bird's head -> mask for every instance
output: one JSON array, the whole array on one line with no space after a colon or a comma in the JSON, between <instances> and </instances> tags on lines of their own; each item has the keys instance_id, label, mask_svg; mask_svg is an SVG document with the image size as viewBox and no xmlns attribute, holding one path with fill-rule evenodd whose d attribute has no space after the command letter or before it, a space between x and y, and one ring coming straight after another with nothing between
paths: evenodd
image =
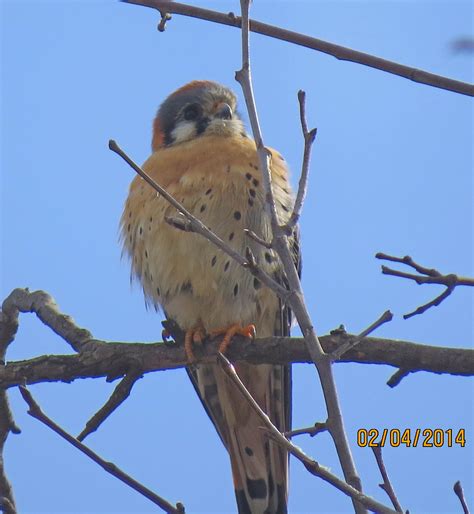
<instances>
[{"instance_id":1,"label":"bird's head","mask_svg":"<svg viewBox=\"0 0 474 514\"><path fill-rule=\"evenodd\" d=\"M161 105L154 121L153 128L152 150L156 151L160 148L179 144L200 137L208 135L237 136L246 136L243 124L239 116L236 112L236 97L231 90L215 82L209 81L193 81L183 86L171 94Z\"/></svg>"}]
</instances>

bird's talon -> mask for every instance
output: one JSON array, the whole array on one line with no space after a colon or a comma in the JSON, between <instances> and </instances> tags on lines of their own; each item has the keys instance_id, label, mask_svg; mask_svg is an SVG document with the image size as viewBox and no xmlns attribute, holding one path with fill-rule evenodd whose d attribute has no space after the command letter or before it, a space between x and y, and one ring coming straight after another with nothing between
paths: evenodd
<instances>
[{"instance_id":1,"label":"bird's talon","mask_svg":"<svg viewBox=\"0 0 474 514\"><path fill-rule=\"evenodd\" d=\"M193 330L191 329L186 331L185 335L184 344L184 348L185 352L188 362L192 363L195 359L195 358L192 346L193 346Z\"/></svg>"},{"instance_id":2,"label":"bird's talon","mask_svg":"<svg viewBox=\"0 0 474 514\"><path fill-rule=\"evenodd\" d=\"M196 329L193 334L193 343L198 344L202 344L206 334L204 328L200 327Z\"/></svg>"},{"instance_id":3,"label":"bird's talon","mask_svg":"<svg viewBox=\"0 0 474 514\"><path fill-rule=\"evenodd\" d=\"M193 344L202 344L203 340L205 339L206 333L203 326L199 326L194 328L186 330L184 341L184 347L186 356L189 364L195 362L195 357L193 349Z\"/></svg>"},{"instance_id":4,"label":"bird's talon","mask_svg":"<svg viewBox=\"0 0 474 514\"><path fill-rule=\"evenodd\" d=\"M240 335L249 338L254 339L256 335L256 330L255 325L251 324L244 327L236 324L223 329L214 330L210 333L211 337L215 337L219 335L224 335L224 336L219 346L219 352L224 353L226 352L231 342L232 338L236 335Z\"/></svg>"},{"instance_id":5,"label":"bird's talon","mask_svg":"<svg viewBox=\"0 0 474 514\"><path fill-rule=\"evenodd\" d=\"M245 332L241 334L252 339L255 339L256 337L256 329L255 325L251 324L244 328L244 330Z\"/></svg>"}]
</instances>

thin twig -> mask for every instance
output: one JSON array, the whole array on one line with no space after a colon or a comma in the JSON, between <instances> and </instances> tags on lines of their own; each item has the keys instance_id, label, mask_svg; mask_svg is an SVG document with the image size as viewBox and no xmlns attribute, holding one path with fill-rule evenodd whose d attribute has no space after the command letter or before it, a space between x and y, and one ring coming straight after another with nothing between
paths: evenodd
<instances>
[{"instance_id":1,"label":"thin twig","mask_svg":"<svg viewBox=\"0 0 474 514\"><path fill-rule=\"evenodd\" d=\"M259 236L254 232L251 230L246 228L245 230L244 228L244 233L249 237L261 245L268 249L272 249L272 244Z\"/></svg>"},{"instance_id":2,"label":"thin twig","mask_svg":"<svg viewBox=\"0 0 474 514\"><path fill-rule=\"evenodd\" d=\"M309 437L313 437L318 434L328 430L327 424L325 421L324 423L320 422L316 422L312 427L309 427L288 431L284 433L284 437L291 438L299 435L303 435L307 434L311 436Z\"/></svg>"},{"instance_id":3,"label":"thin twig","mask_svg":"<svg viewBox=\"0 0 474 514\"><path fill-rule=\"evenodd\" d=\"M172 514L182 514L185 512L182 504L173 505L128 475L114 464L103 459L89 448L68 433L53 421L43 412L26 387L20 386L19 388L22 396L29 407L28 414L41 422L50 428L68 442L83 453L109 473L148 499L166 512Z\"/></svg>"},{"instance_id":4,"label":"thin twig","mask_svg":"<svg viewBox=\"0 0 474 514\"><path fill-rule=\"evenodd\" d=\"M156 29L160 32L164 32L166 28L166 23L172 18L170 14L169 13L162 10L160 10L160 14L161 18L159 23Z\"/></svg>"},{"instance_id":5,"label":"thin twig","mask_svg":"<svg viewBox=\"0 0 474 514\"><path fill-rule=\"evenodd\" d=\"M265 193L265 207L270 217L273 228L277 227L279 223L275 200L272 192L270 166L270 152L264 145L257 112L251 77L249 42L249 18L248 16L249 2L245 0L241 0L242 20L241 29L242 66L240 70L236 71L235 78L242 88L249 116L252 131L256 146L261 168L263 185ZM275 230L273 230L273 236L275 236Z\"/></svg>"},{"instance_id":6,"label":"thin twig","mask_svg":"<svg viewBox=\"0 0 474 514\"><path fill-rule=\"evenodd\" d=\"M228 245L219 237L183 206L161 186L155 181L132 160L118 145L114 140L109 140L109 148L118 155L139 175L180 213L187 220L182 223L178 218L169 218L168 222L172 224L176 223L179 229L197 233L207 239L242 266L248 268L251 273L284 300L288 297L289 292L279 284L269 275L257 266L251 267L246 259Z\"/></svg>"},{"instance_id":7,"label":"thin twig","mask_svg":"<svg viewBox=\"0 0 474 514\"><path fill-rule=\"evenodd\" d=\"M382 454L382 446L372 446L372 450L376 459L376 461L383 479L383 483L378 486L387 493L396 511L403 514L403 510L399 502L392 485L383 461Z\"/></svg>"},{"instance_id":8,"label":"thin twig","mask_svg":"<svg viewBox=\"0 0 474 514\"><path fill-rule=\"evenodd\" d=\"M460 277L454 274L443 274L435 269L425 267L415 262L410 256L398 257L378 252L375 257L379 259L400 263L411 267L417 271L419 275L408 273L393 269L383 265L381 267L383 274L404 278L415 281L418 285L427 284L437 284L446 286L445 291L429 302L419 307L414 311L403 316L406 319L423 313L432 307L440 305L454 290L458 286L474 286L474 278L466 277Z\"/></svg>"},{"instance_id":9,"label":"thin twig","mask_svg":"<svg viewBox=\"0 0 474 514\"><path fill-rule=\"evenodd\" d=\"M419 69L404 65L362 52L345 47L319 39L254 20L250 20L250 31L257 33L318 51L333 56L340 60L358 63L370 67L408 79L418 83L474 97L474 85L438 75ZM232 13L225 13L204 9L199 7L171 1L161 0L121 0L127 3L140 5L172 13L201 19L237 28L241 27L241 18Z\"/></svg>"},{"instance_id":10,"label":"thin twig","mask_svg":"<svg viewBox=\"0 0 474 514\"><path fill-rule=\"evenodd\" d=\"M112 394L105 404L94 415L86 424L85 428L82 431L77 437L78 441L83 441L87 436L96 431L103 422L128 398L135 383L143 376L140 369L128 372L115 388Z\"/></svg>"},{"instance_id":11,"label":"thin twig","mask_svg":"<svg viewBox=\"0 0 474 514\"><path fill-rule=\"evenodd\" d=\"M275 427L268 416L260 407L237 375L233 366L230 362L222 353L217 353L217 359L223 370L232 381L248 403L261 420L264 428L272 439L303 463L307 470L314 475L326 481L345 494L349 496L354 500L361 503L369 509L375 512L385 514L394 514L394 511L361 492L342 480L338 478L292 443Z\"/></svg>"},{"instance_id":12,"label":"thin twig","mask_svg":"<svg viewBox=\"0 0 474 514\"><path fill-rule=\"evenodd\" d=\"M458 497L460 501L463 511L464 514L469 514L469 509L465 500L463 489L460 481L456 481L454 485L453 489L455 493Z\"/></svg>"},{"instance_id":13,"label":"thin twig","mask_svg":"<svg viewBox=\"0 0 474 514\"><path fill-rule=\"evenodd\" d=\"M300 120L304 141L304 147L302 167L298 188L298 191L292 213L284 228L284 229L289 236L299 220L304 201L306 196L310 161L312 147L317 134L317 128L314 128L308 131L305 107L306 109L306 94L302 89L298 93L298 98L300 109Z\"/></svg>"},{"instance_id":14,"label":"thin twig","mask_svg":"<svg viewBox=\"0 0 474 514\"><path fill-rule=\"evenodd\" d=\"M352 349L363 339L379 327L393 319L393 314L388 310L387 310L373 323L359 334L356 338L346 342L334 351L331 355L332 360L336 361L340 359L348 350Z\"/></svg>"}]
</instances>

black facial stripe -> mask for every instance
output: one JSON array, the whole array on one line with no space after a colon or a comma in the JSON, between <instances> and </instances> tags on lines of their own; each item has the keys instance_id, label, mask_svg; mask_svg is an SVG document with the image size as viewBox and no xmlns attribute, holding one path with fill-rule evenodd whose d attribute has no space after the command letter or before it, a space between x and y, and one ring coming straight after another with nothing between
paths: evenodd
<instances>
[{"instance_id":1,"label":"black facial stripe","mask_svg":"<svg viewBox=\"0 0 474 514\"><path fill-rule=\"evenodd\" d=\"M205 117L201 119L196 123L196 133L197 135L201 135L205 131L208 126L210 122L210 119L207 117Z\"/></svg>"},{"instance_id":2,"label":"black facial stripe","mask_svg":"<svg viewBox=\"0 0 474 514\"><path fill-rule=\"evenodd\" d=\"M169 146L173 144L174 140L174 138L171 133L171 131L165 131L164 134L164 144L165 146Z\"/></svg>"}]
</instances>

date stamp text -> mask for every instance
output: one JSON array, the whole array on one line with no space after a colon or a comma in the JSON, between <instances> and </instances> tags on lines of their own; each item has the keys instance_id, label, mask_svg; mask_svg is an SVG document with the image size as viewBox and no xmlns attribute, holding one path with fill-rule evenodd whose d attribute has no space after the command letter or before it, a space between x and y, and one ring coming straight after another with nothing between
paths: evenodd
<instances>
[{"instance_id":1,"label":"date stamp text","mask_svg":"<svg viewBox=\"0 0 474 514\"><path fill-rule=\"evenodd\" d=\"M457 430L449 429L432 428L400 429L396 428L388 429L375 429L377 428L366 429L362 428L357 431L357 446L362 447L388 446L395 447L405 446L408 447L441 447L445 446L450 447L456 445L464 447L466 443L465 433L465 429L461 428Z\"/></svg>"}]
</instances>

